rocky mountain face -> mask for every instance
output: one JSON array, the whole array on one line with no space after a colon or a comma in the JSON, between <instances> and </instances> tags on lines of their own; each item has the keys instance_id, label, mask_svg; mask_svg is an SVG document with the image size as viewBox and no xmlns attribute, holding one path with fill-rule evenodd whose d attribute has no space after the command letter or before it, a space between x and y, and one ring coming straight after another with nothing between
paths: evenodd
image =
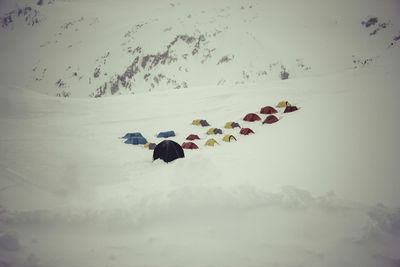
<instances>
[{"instance_id":1,"label":"rocky mountain face","mask_svg":"<svg viewBox=\"0 0 400 267\"><path fill-rule=\"evenodd\" d=\"M1 78L11 84L17 81L38 92L61 97L98 97L170 89L181 89L195 86L220 85L239 85L249 83L261 83L271 80L284 80L354 68L365 67L377 60L384 53L398 48L400 36L398 24L389 14L384 17L372 16L368 14L356 14L352 17L332 17L306 16L300 11L287 10L287 16L274 16L275 2L253 1L246 3L227 1L210 2L202 7L193 1L164 3L126 2L108 2L100 8L90 2L40 0L35 3L8 0L8 9L0 14L0 34L4 36L0 42L3 52L14 67L2 66ZM13 70L22 68L26 75L13 77ZM19 42L15 47L11 42ZM350 38L343 42L343 37ZM366 49L356 49L362 46Z\"/></svg>"}]
</instances>

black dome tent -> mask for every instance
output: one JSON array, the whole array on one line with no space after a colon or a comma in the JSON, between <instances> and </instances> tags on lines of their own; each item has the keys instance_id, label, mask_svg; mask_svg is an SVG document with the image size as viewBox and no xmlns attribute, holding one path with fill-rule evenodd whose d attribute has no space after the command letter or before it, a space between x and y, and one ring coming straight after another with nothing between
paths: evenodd
<instances>
[{"instance_id":1,"label":"black dome tent","mask_svg":"<svg viewBox=\"0 0 400 267\"><path fill-rule=\"evenodd\" d=\"M167 163L175 160L179 158L184 158L184 152L181 146L177 143L171 140L165 140L161 142L155 147L153 154L153 160L160 159L161 159Z\"/></svg>"}]
</instances>

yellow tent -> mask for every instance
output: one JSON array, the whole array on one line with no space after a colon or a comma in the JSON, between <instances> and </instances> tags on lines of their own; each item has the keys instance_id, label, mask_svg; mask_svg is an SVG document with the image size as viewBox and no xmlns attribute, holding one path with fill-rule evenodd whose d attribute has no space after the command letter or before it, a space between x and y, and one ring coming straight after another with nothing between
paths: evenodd
<instances>
[{"instance_id":1,"label":"yellow tent","mask_svg":"<svg viewBox=\"0 0 400 267\"><path fill-rule=\"evenodd\" d=\"M231 142L232 140L236 141L236 138L232 135L226 135L223 137L223 141L227 142Z\"/></svg>"},{"instance_id":2,"label":"yellow tent","mask_svg":"<svg viewBox=\"0 0 400 267\"><path fill-rule=\"evenodd\" d=\"M276 107L280 108L284 108L288 106L292 106L291 105L288 101L280 101L277 105Z\"/></svg>"},{"instance_id":3,"label":"yellow tent","mask_svg":"<svg viewBox=\"0 0 400 267\"><path fill-rule=\"evenodd\" d=\"M144 148L151 149L149 150L154 150L154 149L156 145L155 143L151 143L147 142L149 143L144 144Z\"/></svg>"},{"instance_id":4,"label":"yellow tent","mask_svg":"<svg viewBox=\"0 0 400 267\"><path fill-rule=\"evenodd\" d=\"M199 119L194 120L192 121L192 125L198 125L196 126L201 125L201 120Z\"/></svg>"},{"instance_id":5,"label":"yellow tent","mask_svg":"<svg viewBox=\"0 0 400 267\"><path fill-rule=\"evenodd\" d=\"M205 144L205 146L214 146L215 144L219 144L218 143L215 139L211 138L212 139L208 139Z\"/></svg>"},{"instance_id":6,"label":"yellow tent","mask_svg":"<svg viewBox=\"0 0 400 267\"><path fill-rule=\"evenodd\" d=\"M237 127L240 128L240 125L236 122L227 122L224 127L224 128L229 129L233 129Z\"/></svg>"},{"instance_id":7,"label":"yellow tent","mask_svg":"<svg viewBox=\"0 0 400 267\"><path fill-rule=\"evenodd\" d=\"M231 129L233 128L232 125L233 122L227 122L224 127L224 128Z\"/></svg>"},{"instance_id":8,"label":"yellow tent","mask_svg":"<svg viewBox=\"0 0 400 267\"><path fill-rule=\"evenodd\" d=\"M215 128L210 128L207 132L208 135L212 135L215 134Z\"/></svg>"}]
</instances>

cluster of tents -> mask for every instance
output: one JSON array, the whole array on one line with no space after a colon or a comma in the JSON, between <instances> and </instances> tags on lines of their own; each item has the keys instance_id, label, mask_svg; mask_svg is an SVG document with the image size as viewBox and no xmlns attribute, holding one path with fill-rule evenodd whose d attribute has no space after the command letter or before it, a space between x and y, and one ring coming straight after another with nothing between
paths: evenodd
<instances>
[{"instance_id":1,"label":"cluster of tents","mask_svg":"<svg viewBox=\"0 0 400 267\"><path fill-rule=\"evenodd\" d=\"M128 133L121 138L127 139L123 143L137 145L142 145L150 150L153 150L153 160L160 159L166 162L170 162L176 159L184 157L184 149L199 149L199 146L195 142L201 139L197 134L189 134L184 142L180 145L174 141L170 140L164 140L157 144L155 143L148 142L146 138L142 136L142 134L138 132ZM262 124L272 124L278 122L279 118L275 115L279 112L276 108L282 108L284 113L288 113L296 111L299 109L296 105L291 105L288 101L280 101L275 108L271 106L266 106L261 108L259 113L268 115L263 121L257 113L248 113L243 117L243 121L252 122L262 121ZM242 128L239 123L230 121L225 124L224 129L233 129L238 128L240 129L239 134L244 135L254 134L253 130L249 128ZM176 135L174 131L164 131L166 132L161 132L156 135L157 138L166 138L175 137ZM203 127L211 126L205 119L197 119L192 121L192 125ZM222 129L216 128L209 128L206 133L208 135L223 135ZM237 141L236 137L230 134L226 134L222 137L222 141L227 142ZM215 138L208 138L204 144L206 146L214 146L219 144Z\"/></svg>"}]
</instances>

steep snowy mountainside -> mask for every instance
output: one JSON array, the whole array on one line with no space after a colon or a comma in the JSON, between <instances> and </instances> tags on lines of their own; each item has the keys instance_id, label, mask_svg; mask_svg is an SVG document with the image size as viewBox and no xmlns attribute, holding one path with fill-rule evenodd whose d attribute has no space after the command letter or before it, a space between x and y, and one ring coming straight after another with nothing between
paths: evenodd
<instances>
[{"instance_id":1,"label":"steep snowy mountainside","mask_svg":"<svg viewBox=\"0 0 400 267\"><path fill-rule=\"evenodd\" d=\"M13 20L0 29L1 39L0 44L2 61L8 62L2 66L0 73L3 84L18 85L51 95L81 97L110 95L210 85L230 85L262 82L268 80L304 77L325 74L368 65L378 61L383 54L398 51L399 19L393 6L398 7L398 2L390 1L378 7L374 1L351 1L346 4L348 10L343 10L340 1L318 1L310 0L300 3L289 1L250 1L246 2L226 0L200 2L192 1L177 2L149 1L45 1L41 6L29 1L18 1L18 8L8 0L2 16L2 22L10 15ZM29 14L18 16L18 10L30 7ZM377 22L367 28L364 22L377 17ZM32 11L38 19L38 23L29 23Z\"/></svg>"}]
</instances>

